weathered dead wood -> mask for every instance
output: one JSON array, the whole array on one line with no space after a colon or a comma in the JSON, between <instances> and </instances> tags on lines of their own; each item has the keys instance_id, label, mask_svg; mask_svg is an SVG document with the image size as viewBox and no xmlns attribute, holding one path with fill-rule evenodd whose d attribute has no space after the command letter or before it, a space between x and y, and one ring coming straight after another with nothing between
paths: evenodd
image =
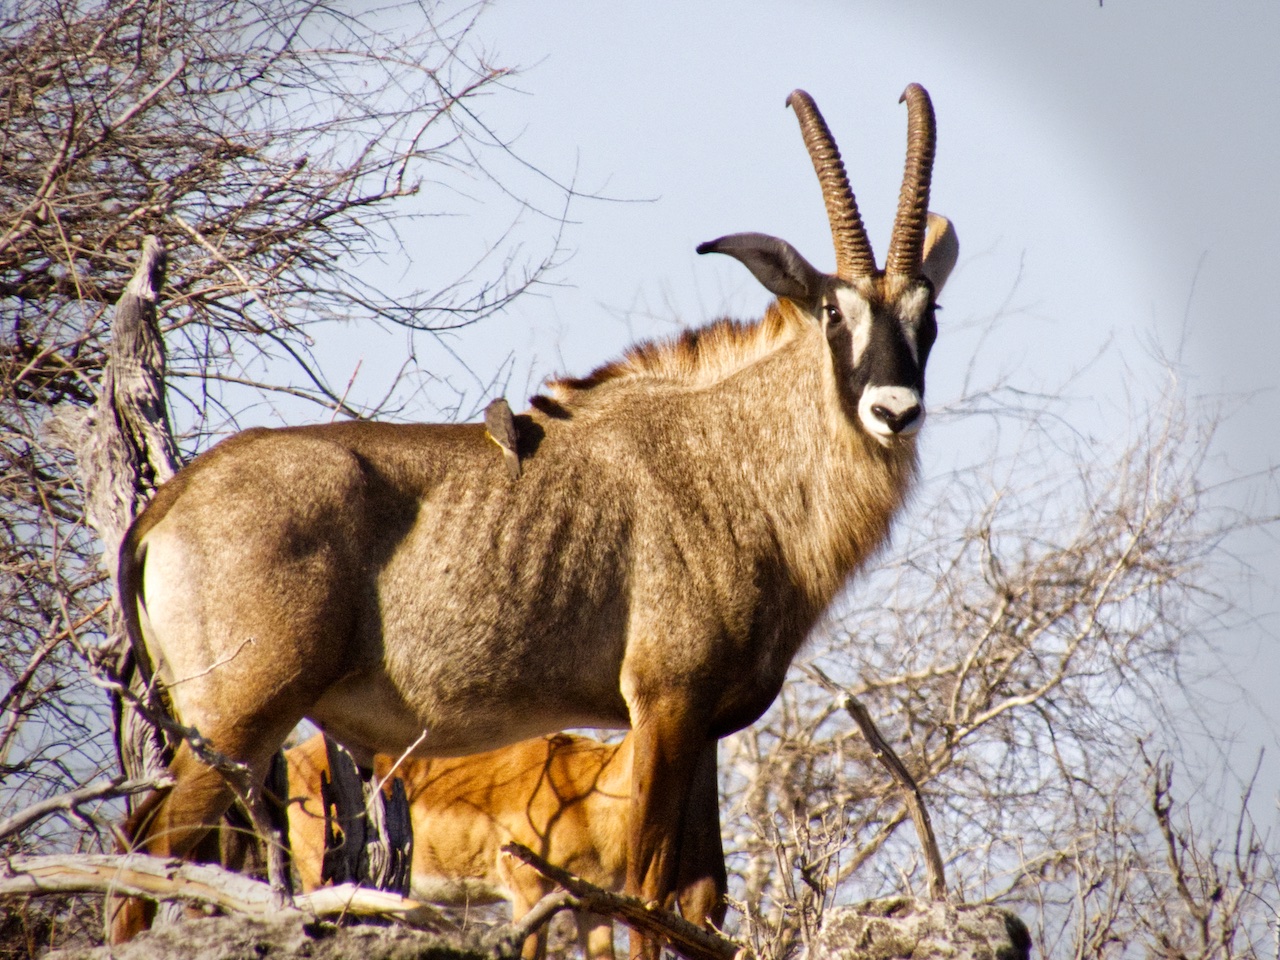
<instances>
[{"instance_id":1,"label":"weathered dead wood","mask_svg":"<svg viewBox=\"0 0 1280 960\"><path fill-rule=\"evenodd\" d=\"M325 847L321 880L338 884L352 882L403 895L408 893L412 860L413 833L403 781L397 776L391 782L391 798L387 798L374 779L371 771L363 775L345 748L326 736L329 775L321 774L321 796L325 821Z\"/></svg>"},{"instance_id":2,"label":"weathered dead wood","mask_svg":"<svg viewBox=\"0 0 1280 960\"><path fill-rule=\"evenodd\" d=\"M86 521L97 533L103 545L101 564L114 581L120 544L132 520L160 485L172 476L179 466L179 455L170 429L164 395L165 354L157 320L157 302L165 277L166 253L154 236L143 240L139 262L114 311L106 359L95 403L88 410L61 411L52 428L57 438L75 454L79 479L84 491ZM155 727L118 699L114 703L117 747L125 775L136 780L167 774L166 744ZM118 611L113 611L107 641L95 652L98 669L158 710L160 701L136 670L136 663L120 628Z\"/></svg>"},{"instance_id":3,"label":"weathered dead wood","mask_svg":"<svg viewBox=\"0 0 1280 960\"><path fill-rule=\"evenodd\" d=\"M925 855L928 887L933 901L946 902L948 898L943 861L919 785L893 749L880 733L866 708L853 695L845 694L841 700L841 705L857 723L875 756L885 767L902 788L907 806L919 837Z\"/></svg>"},{"instance_id":4,"label":"weathered dead wood","mask_svg":"<svg viewBox=\"0 0 1280 960\"><path fill-rule=\"evenodd\" d=\"M97 533L103 545L101 564L114 582L119 546L130 523L158 486L175 474L180 458L170 430L164 396L165 354L157 323L157 300L165 277L166 253L156 237L145 237L136 270L115 308L105 363L95 403L86 410L60 411L52 431L75 455L79 480L84 491L86 521ZM139 780L167 775L166 744L156 728L117 698L113 698L117 749L125 776ZM96 667L111 680L133 690L137 698L160 710L159 700L136 672L136 664L121 631L118 612L113 610L106 642L95 651Z\"/></svg>"},{"instance_id":5,"label":"weathered dead wood","mask_svg":"<svg viewBox=\"0 0 1280 960\"><path fill-rule=\"evenodd\" d=\"M909 897L891 897L854 905L829 907L816 937L807 944L803 957L807 960L917 960L1029 960L1032 944L1030 934L1020 919L1008 910L989 904L958 905Z\"/></svg>"},{"instance_id":6,"label":"weathered dead wood","mask_svg":"<svg viewBox=\"0 0 1280 960\"><path fill-rule=\"evenodd\" d=\"M116 308L102 381L77 462L86 490L86 521L96 529L103 544L102 564L115 583L119 546L130 524L160 486L178 470L181 460L171 431L165 399L165 349L158 325L157 301L164 282L168 254L154 236L143 239L139 263ZM122 771L132 778L165 776L173 743L148 717L117 697L113 700L117 751ZM104 652L110 655L108 674L148 707L148 714L162 714L165 709L158 691L149 682L149 670L141 668L120 627L119 609L113 605L112 629ZM128 798L126 807L132 813L133 797Z\"/></svg>"},{"instance_id":7,"label":"weathered dead wood","mask_svg":"<svg viewBox=\"0 0 1280 960\"><path fill-rule=\"evenodd\" d=\"M398 895L348 884L323 888L294 898L295 907L280 910L270 885L212 865L133 854L119 855L69 855L8 858L0 861L0 896L70 893L99 893L212 906L228 912L257 917L295 913L314 917L365 916L386 918L437 933L457 932L457 927L434 907Z\"/></svg>"},{"instance_id":8,"label":"weathered dead wood","mask_svg":"<svg viewBox=\"0 0 1280 960\"><path fill-rule=\"evenodd\" d=\"M666 947L691 960L741 960L748 956L747 948L737 942L700 927L657 905L647 904L638 898L606 891L561 868L550 863L522 844L511 842L502 847L502 851L518 858L572 894L572 899L553 893L531 911L530 917L537 915L536 921L513 925L509 938L519 944L559 910L568 908L584 910L622 922L641 935L659 941Z\"/></svg>"},{"instance_id":9,"label":"weathered dead wood","mask_svg":"<svg viewBox=\"0 0 1280 960\"><path fill-rule=\"evenodd\" d=\"M414 839L408 802L404 782L400 777L393 777L389 783L390 796L386 795L374 779L365 784L365 807L372 833L377 838L375 843L366 842L370 882L379 889L406 895L409 891Z\"/></svg>"},{"instance_id":10,"label":"weathered dead wood","mask_svg":"<svg viewBox=\"0 0 1280 960\"><path fill-rule=\"evenodd\" d=\"M515 960L509 953L497 957L485 947L480 934L433 933L398 924L343 923L316 919L296 912L262 917L231 915L190 919L146 931L128 943L97 947L69 946L43 955L46 960L455 960Z\"/></svg>"},{"instance_id":11,"label":"weathered dead wood","mask_svg":"<svg viewBox=\"0 0 1280 960\"><path fill-rule=\"evenodd\" d=\"M164 391L165 354L157 320L157 300L165 277L166 253L156 237L145 237L138 265L115 309L104 371L96 402L81 425L76 451L79 473L85 484L86 521L98 532L104 545L103 566L114 579L119 546L132 519L158 487L174 474L181 462L169 423Z\"/></svg>"}]
</instances>

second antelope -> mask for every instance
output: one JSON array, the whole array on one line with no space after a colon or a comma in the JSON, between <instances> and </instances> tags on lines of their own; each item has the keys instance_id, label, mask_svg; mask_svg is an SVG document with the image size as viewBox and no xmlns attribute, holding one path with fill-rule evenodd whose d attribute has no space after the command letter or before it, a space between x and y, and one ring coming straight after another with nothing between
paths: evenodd
<instances>
[{"instance_id":1,"label":"second antelope","mask_svg":"<svg viewBox=\"0 0 1280 960\"><path fill-rule=\"evenodd\" d=\"M618 744L606 744L583 737L557 734L462 758L428 760L377 755L373 771L381 781L393 773L404 780L414 837L410 893L417 900L458 905L512 902L512 920L519 920L555 885L500 848L512 839L606 890L624 889L633 740L629 736ZM720 833L715 764L698 772L687 812L678 885L681 910L686 919L720 925L724 917L725 869ZM321 886L326 824L321 799L321 779L329 770L324 737L318 734L286 753L289 782L289 834L293 857L304 891ZM575 915L582 952L590 960L613 960L613 924L607 919L580 912ZM529 960L546 955L546 927L526 942L522 955Z\"/></svg>"},{"instance_id":2,"label":"second antelope","mask_svg":"<svg viewBox=\"0 0 1280 960\"><path fill-rule=\"evenodd\" d=\"M159 491L122 544L118 583L128 631L180 720L261 781L273 753L298 721L308 716L367 765L375 753L457 756L572 727L631 728L633 743L626 890L651 902L665 903L676 885L686 804L696 772L720 738L756 720L770 706L801 643L848 577L883 547L917 470L916 435L924 419L925 366L935 340L935 300L956 259L951 224L927 211L935 139L934 112L923 87L907 88L908 146L900 200L883 271L876 263L835 143L813 101L801 90L789 96L822 188L835 246L836 273L821 273L785 241L755 232L726 236L697 248L738 258L777 299L755 323L719 321L668 342L643 344L584 378L558 380L514 421L520 475L509 476L481 424L425 425L355 422L244 431L197 458ZM183 742L171 763L174 785L149 796L125 826L134 845L158 855L188 854L233 799L228 781ZM117 936L127 936L141 921L135 904L117 914ZM632 952L657 949L633 935Z\"/></svg>"}]
</instances>

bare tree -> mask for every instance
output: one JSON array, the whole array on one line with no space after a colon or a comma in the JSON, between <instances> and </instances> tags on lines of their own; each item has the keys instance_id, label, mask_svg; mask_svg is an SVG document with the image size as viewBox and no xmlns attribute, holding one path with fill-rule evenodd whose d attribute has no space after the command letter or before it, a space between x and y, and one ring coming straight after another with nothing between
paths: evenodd
<instances>
[{"instance_id":1,"label":"bare tree","mask_svg":"<svg viewBox=\"0 0 1280 960\"><path fill-rule=\"evenodd\" d=\"M143 235L156 235L170 254L160 317L168 353L169 398L184 457L231 427L261 421L280 403L313 408L302 416L397 416L411 403L431 402L446 415L478 401L486 385L436 344L440 333L488 318L555 267L563 219L558 216L572 192L542 177L543 196L517 199L499 183L511 150L478 118L481 99L502 90L511 72L486 61L474 36L481 7L409 0L370 12L322 0L144 0L110 4L99 0L0 0L0 529L0 810L6 814L108 776L115 769L105 698L86 668L108 630L108 583L67 439L52 428L94 403L106 358L110 311L131 275ZM406 219L466 213L483 203L508 210L509 223L535 219L543 253L526 254L499 224L484 256L449 273L433 251L414 251L422 289L391 290L366 279L382 261L405 258L397 230ZM334 370L314 348L354 324L396 332L407 349L399 374L370 392L350 384L350 364ZM81 803L0 840L5 849L100 849L110 841L106 818Z\"/></svg>"},{"instance_id":2,"label":"bare tree","mask_svg":"<svg viewBox=\"0 0 1280 960\"><path fill-rule=\"evenodd\" d=\"M747 938L766 956L810 939L830 905L923 889L926 872L900 791L878 767L827 678L868 706L924 789L958 899L1010 905L1022 913L1047 956L1256 956L1274 920L1276 868L1242 807L1235 831L1174 805L1168 761L1146 759L1144 743L1178 751L1181 737L1199 733L1192 662L1210 648L1232 609L1220 586L1235 573L1225 546L1232 534L1265 520L1239 514L1207 479L1213 419L1174 396L1138 418L1133 440L1109 458L1070 430L1049 402L1022 437L1015 458L937 478L927 485L899 551L816 640L803 682L789 685L772 714L722 748L730 855Z\"/></svg>"}]
</instances>

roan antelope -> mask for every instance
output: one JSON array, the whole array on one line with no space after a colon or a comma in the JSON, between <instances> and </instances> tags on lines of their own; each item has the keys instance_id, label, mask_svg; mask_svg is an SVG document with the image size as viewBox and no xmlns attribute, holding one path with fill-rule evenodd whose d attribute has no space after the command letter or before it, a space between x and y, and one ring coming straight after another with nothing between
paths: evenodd
<instances>
[{"instance_id":1,"label":"roan antelope","mask_svg":"<svg viewBox=\"0 0 1280 960\"><path fill-rule=\"evenodd\" d=\"M643 344L585 378L557 380L516 419L520 477L505 476L483 426L353 422L242 431L180 470L133 524L120 550L119 590L128 630L180 720L260 779L285 736L304 715L346 745L365 766L375 753L459 756L569 727L631 727L634 744L626 890L665 903L676 884L682 821L694 774L719 738L752 723L770 706L801 643L846 579L884 545L917 470L915 436L923 420L924 367L936 335L935 299L955 261L958 246L948 221L926 213L936 130L927 92L908 86L908 150L901 194L884 271L878 270L835 144L809 95L797 90L789 98L820 181L835 243L836 273L822 274L782 239L751 233L722 237L697 249L734 255L778 298L756 323L719 321L669 342ZM175 784L146 798L125 827L135 846L160 855L187 855L233 799L228 782L183 743L170 764ZM137 928L138 910L117 913L120 935ZM655 948L633 936L633 953Z\"/></svg>"},{"instance_id":2,"label":"roan antelope","mask_svg":"<svg viewBox=\"0 0 1280 960\"><path fill-rule=\"evenodd\" d=\"M605 889L621 891L625 881L632 756L630 735L617 745L556 733L465 758L402 760L382 754L375 756L374 773L382 781L392 772L404 780L414 835L410 896L418 900L459 905L511 901L513 921L522 918L554 885L528 866L500 850L511 839ZM695 922L723 923L726 877L719 825L718 794L713 764L698 773L686 817L678 882L682 914ZM291 852L305 892L321 885L325 822L321 798L321 775L329 776L324 736L318 734L286 752L290 798L288 817ZM575 915L582 951L591 960L613 960L613 926L607 918L579 912ZM529 959L546 955L545 926L542 933L527 940L522 954Z\"/></svg>"}]
</instances>

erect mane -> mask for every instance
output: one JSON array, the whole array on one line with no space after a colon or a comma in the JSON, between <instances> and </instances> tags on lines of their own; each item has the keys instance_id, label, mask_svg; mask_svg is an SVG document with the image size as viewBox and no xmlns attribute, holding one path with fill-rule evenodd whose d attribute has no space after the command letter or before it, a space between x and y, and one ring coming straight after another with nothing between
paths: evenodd
<instances>
[{"instance_id":1,"label":"erect mane","mask_svg":"<svg viewBox=\"0 0 1280 960\"><path fill-rule=\"evenodd\" d=\"M769 355L793 339L805 321L796 306L784 300L770 305L761 319L749 322L723 318L671 338L643 342L630 347L622 358L601 366L585 377L555 379L547 383L547 396L533 397L533 405L540 408L554 406L568 408L590 402L593 392L605 387L630 382L645 382L656 386L667 385L677 389L694 389L716 383Z\"/></svg>"}]
</instances>

